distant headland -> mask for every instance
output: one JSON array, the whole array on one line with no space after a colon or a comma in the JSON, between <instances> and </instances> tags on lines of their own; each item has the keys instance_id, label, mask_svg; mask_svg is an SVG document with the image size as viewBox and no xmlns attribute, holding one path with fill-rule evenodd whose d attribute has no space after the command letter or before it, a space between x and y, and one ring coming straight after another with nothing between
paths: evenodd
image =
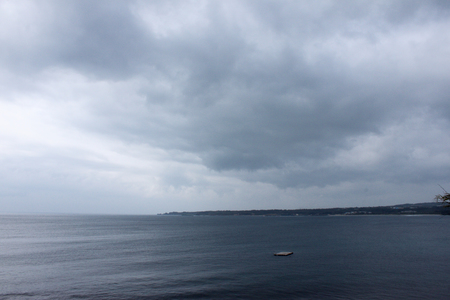
<instances>
[{"instance_id":1,"label":"distant headland","mask_svg":"<svg viewBox=\"0 0 450 300\"><path fill-rule=\"evenodd\" d=\"M172 212L160 214L157 215L178 216L322 216L345 215L450 215L450 208L444 207L442 203L432 202L427 203L405 204L387 206L365 207L330 208L314 209L278 209L256 210L228 210L208 211L186 212Z\"/></svg>"}]
</instances>

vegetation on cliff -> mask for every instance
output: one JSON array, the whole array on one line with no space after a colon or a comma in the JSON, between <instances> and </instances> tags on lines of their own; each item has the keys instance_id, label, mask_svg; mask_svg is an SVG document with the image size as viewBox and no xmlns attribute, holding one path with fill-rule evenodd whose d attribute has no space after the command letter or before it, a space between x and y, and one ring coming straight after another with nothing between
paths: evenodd
<instances>
[{"instance_id":1,"label":"vegetation on cliff","mask_svg":"<svg viewBox=\"0 0 450 300\"><path fill-rule=\"evenodd\" d=\"M446 207L450 207L450 195L443 187L439 185L442 189L444 192L444 194L443 195L439 194L435 196L435 201L444 203L445 208Z\"/></svg>"}]
</instances>

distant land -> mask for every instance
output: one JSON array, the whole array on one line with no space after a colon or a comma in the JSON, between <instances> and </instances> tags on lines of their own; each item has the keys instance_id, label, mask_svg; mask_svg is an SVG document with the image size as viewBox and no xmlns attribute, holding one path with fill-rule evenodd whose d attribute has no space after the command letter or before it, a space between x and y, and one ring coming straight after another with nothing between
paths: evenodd
<instances>
[{"instance_id":1,"label":"distant land","mask_svg":"<svg viewBox=\"0 0 450 300\"><path fill-rule=\"evenodd\" d=\"M387 206L365 207L329 208L319 209L279 209L257 210L228 210L208 211L186 212L171 212L157 215L178 216L322 216L345 215L450 215L450 208L444 207L442 203L432 202L427 203L405 204Z\"/></svg>"}]
</instances>

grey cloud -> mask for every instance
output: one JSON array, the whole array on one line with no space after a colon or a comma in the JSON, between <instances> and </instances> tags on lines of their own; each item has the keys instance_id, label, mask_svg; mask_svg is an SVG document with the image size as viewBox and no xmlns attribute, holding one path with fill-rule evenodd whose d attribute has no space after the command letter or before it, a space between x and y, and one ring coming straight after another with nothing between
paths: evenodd
<instances>
[{"instance_id":1,"label":"grey cloud","mask_svg":"<svg viewBox=\"0 0 450 300\"><path fill-rule=\"evenodd\" d=\"M207 21L197 26L184 26L161 36L135 14L133 5L149 5L151 9L178 9L182 2L79 1L66 3L49 1L39 13L51 20L40 26L35 43L18 51L13 44L8 45L0 58L3 67L31 78L41 71L54 67L71 69L88 78L118 85L134 80L139 81L130 93L87 103L85 108L91 116L88 122L74 121L75 127L115 137L122 141L156 147L166 151L185 152L198 157L203 165L215 172L250 182L266 182L282 188L336 185L354 180L426 183L446 178L448 162L444 160L443 167L412 160L408 151L386 151L378 165L365 168L352 165L340 165L333 160L342 152L350 151L356 147L350 140L372 135L384 138L392 127L406 123L419 111L427 112L421 117L424 123L441 122L438 130L432 133L435 140L449 128L448 73L449 33L435 31L449 23L450 6L444 1L378 1L372 2L348 1L344 3L336 1L234 1L221 2L207 1L201 16ZM400 143L388 142L383 147L413 149L422 147L425 139L410 138ZM168 174L177 185L193 185L195 181ZM167 28L181 20L165 18ZM190 12L187 8L183 13L188 17Z\"/></svg>"},{"instance_id":2,"label":"grey cloud","mask_svg":"<svg viewBox=\"0 0 450 300\"><path fill-rule=\"evenodd\" d=\"M168 68L176 64L187 72L187 78L181 82L181 98L172 99L181 103L180 112L188 121L181 127L174 127L170 124L163 124L161 132L149 132L149 143L167 143L166 139L155 135L168 134L169 139L180 140L182 144L170 146L198 153L203 158L206 165L216 170L244 169L255 170L262 168L282 168L286 163L304 158L319 160L329 156L339 149L346 147L345 138L377 132L380 128L407 116L411 108L421 104L412 95L422 88L413 81L405 81L397 76L404 76L395 71L392 75L379 73L380 66L366 66L375 70L372 76L361 81L359 77L369 75L351 69L343 62L332 56L324 56L321 61L311 65L304 60L304 56L289 46L289 39L304 37L296 33L283 39L286 44L277 57L263 57L257 61L253 59L254 49L239 32L234 36L221 27L221 21L211 20L213 29L195 36L187 34L189 38L172 41L161 41L165 46L169 45L169 55L162 58L168 61ZM287 29L278 23L272 20L278 30ZM326 29L338 30L342 27L331 28L325 24ZM358 7L367 13L369 8Z\"/></svg>"},{"instance_id":3,"label":"grey cloud","mask_svg":"<svg viewBox=\"0 0 450 300\"><path fill-rule=\"evenodd\" d=\"M148 57L154 46L151 35L146 34L132 14L128 3L121 1L110 2L106 1L78 1L72 2L44 1L37 7L39 15L35 20L25 20L25 30L27 36L16 36L17 40L29 38L31 42L23 41L24 46L19 49L6 46L6 53L3 57L3 64L16 71L29 72L38 72L46 68L55 66L74 68L91 75L109 78L122 78L130 75L138 69L142 59Z\"/></svg>"}]
</instances>

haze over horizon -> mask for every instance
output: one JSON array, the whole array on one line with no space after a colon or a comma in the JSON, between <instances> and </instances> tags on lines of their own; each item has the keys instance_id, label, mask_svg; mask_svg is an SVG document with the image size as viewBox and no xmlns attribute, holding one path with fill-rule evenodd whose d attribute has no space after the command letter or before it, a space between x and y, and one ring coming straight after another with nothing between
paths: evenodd
<instances>
[{"instance_id":1,"label":"haze over horizon","mask_svg":"<svg viewBox=\"0 0 450 300\"><path fill-rule=\"evenodd\" d=\"M0 213L41 212L64 213L149 214L177 211L314 208L388 205L432 201L435 194L443 193L438 184L450 191L450 1L229 1L4 1L0 1Z\"/></svg>"}]
</instances>

